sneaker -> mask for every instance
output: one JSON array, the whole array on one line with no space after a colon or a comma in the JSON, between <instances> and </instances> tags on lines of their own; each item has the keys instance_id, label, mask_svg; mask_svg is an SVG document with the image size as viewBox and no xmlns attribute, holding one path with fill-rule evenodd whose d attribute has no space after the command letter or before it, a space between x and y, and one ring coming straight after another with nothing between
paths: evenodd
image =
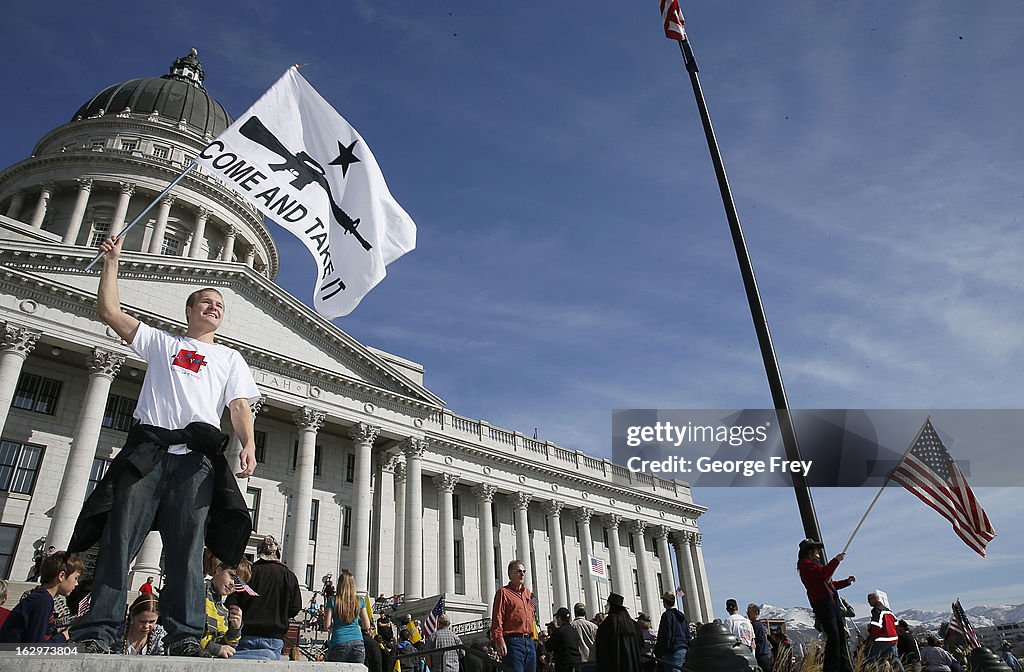
<instances>
[{"instance_id":1,"label":"sneaker","mask_svg":"<svg viewBox=\"0 0 1024 672\"><path fill-rule=\"evenodd\" d=\"M109 654L110 652L108 648L99 640L89 639L76 642L78 652L88 654Z\"/></svg>"},{"instance_id":2,"label":"sneaker","mask_svg":"<svg viewBox=\"0 0 1024 672\"><path fill-rule=\"evenodd\" d=\"M168 647L167 652L168 656L194 657L205 658L209 658L213 656L199 645L198 641L191 639L185 639L174 644Z\"/></svg>"}]
</instances>

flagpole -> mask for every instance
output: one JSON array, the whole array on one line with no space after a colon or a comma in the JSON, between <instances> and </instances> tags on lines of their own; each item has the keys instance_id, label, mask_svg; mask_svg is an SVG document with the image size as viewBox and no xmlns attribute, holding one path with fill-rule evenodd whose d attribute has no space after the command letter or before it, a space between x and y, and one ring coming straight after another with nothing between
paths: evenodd
<instances>
[{"instance_id":1,"label":"flagpole","mask_svg":"<svg viewBox=\"0 0 1024 672\"><path fill-rule=\"evenodd\" d=\"M778 420L787 458L790 462L801 461L801 455L788 401L773 345L764 309L759 294L749 254L746 247L739 218L698 76L698 69L688 40L684 35L679 44L685 66L688 72L717 178L747 298ZM805 536L816 541L823 542L805 474L793 471L791 477Z\"/></svg>"},{"instance_id":2,"label":"flagpole","mask_svg":"<svg viewBox=\"0 0 1024 672\"><path fill-rule=\"evenodd\" d=\"M886 477L867 510L863 515L848 541L844 547L842 553L846 552L862 525L868 515L879 498L882 492L890 480L892 475L903 463L912 448L916 445L930 418L930 414L924 423L921 427L897 464L896 467L889 471Z\"/></svg>"},{"instance_id":3,"label":"flagpole","mask_svg":"<svg viewBox=\"0 0 1024 672\"><path fill-rule=\"evenodd\" d=\"M195 168L196 163L193 161L159 194L126 226L115 236L115 240L122 238L134 226L175 186ZM86 271L91 270L96 263L103 255L102 251L96 255L85 268Z\"/></svg>"}]
</instances>

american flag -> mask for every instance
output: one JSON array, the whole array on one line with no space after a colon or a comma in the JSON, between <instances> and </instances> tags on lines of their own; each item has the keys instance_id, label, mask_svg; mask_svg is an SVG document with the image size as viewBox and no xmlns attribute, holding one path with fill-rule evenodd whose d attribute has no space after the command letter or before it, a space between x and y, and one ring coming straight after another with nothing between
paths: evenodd
<instances>
[{"instance_id":1,"label":"american flag","mask_svg":"<svg viewBox=\"0 0 1024 672\"><path fill-rule=\"evenodd\" d=\"M423 627L423 636L428 637L436 631L439 617L445 613L445 598L443 593L424 622Z\"/></svg>"},{"instance_id":2,"label":"american flag","mask_svg":"<svg viewBox=\"0 0 1024 672\"><path fill-rule=\"evenodd\" d=\"M86 615L89 611L91 607L91 593L84 596L79 602L77 610L76 617L80 618Z\"/></svg>"},{"instance_id":3,"label":"american flag","mask_svg":"<svg viewBox=\"0 0 1024 672\"><path fill-rule=\"evenodd\" d=\"M660 0L660 7L664 25L665 34L667 38L679 41L685 40L686 36L684 27L685 23L677 0Z\"/></svg>"},{"instance_id":4,"label":"american flag","mask_svg":"<svg viewBox=\"0 0 1024 672\"><path fill-rule=\"evenodd\" d=\"M894 471L890 479L903 486L950 522L956 534L970 547L984 557L986 544L996 536L988 518L963 475L954 462L928 419L922 428L915 443Z\"/></svg>"},{"instance_id":5,"label":"american flag","mask_svg":"<svg viewBox=\"0 0 1024 672\"><path fill-rule=\"evenodd\" d=\"M590 575L601 578L607 578L606 565L602 559L594 556L590 556Z\"/></svg>"},{"instance_id":6,"label":"american flag","mask_svg":"<svg viewBox=\"0 0 1024 672\"><path fill-rule=\"evenodd\" d=\"M952 614L948 626L949 629L962 635L972 648L976 648L981 645L974 629L970 624L968 620L965 612L959 600L952 603Z\"/></svg>"},{"instance_id":7,"label":"american flag","mask_svg":"<svg viewBox=\"0 0 1024 672\"><path fill-rule=\"evenodd\" d=\"M253 596L259 596L257 592L249 586L246 582L236 575L233 577L235 593L244 593Z\"/></svg>"}]
</instances>

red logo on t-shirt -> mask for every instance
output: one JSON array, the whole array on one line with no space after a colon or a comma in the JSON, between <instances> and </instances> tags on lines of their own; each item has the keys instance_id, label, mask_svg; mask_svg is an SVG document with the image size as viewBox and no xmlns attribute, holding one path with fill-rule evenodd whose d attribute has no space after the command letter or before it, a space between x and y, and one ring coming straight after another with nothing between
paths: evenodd
<instances>
[{"instance_id":1,"label":"red logo on t-shirt","mask_svg":"<svg viewBox=\"0 0 1024 672\"><path fill-rule=\"evenodd\" d=\"M201 367L206 365L205 357L199 354L194 350L189 350L181 349L172 361L172 365L181 367L194 373L198 373Z\"/></svg>"}]
</instances>

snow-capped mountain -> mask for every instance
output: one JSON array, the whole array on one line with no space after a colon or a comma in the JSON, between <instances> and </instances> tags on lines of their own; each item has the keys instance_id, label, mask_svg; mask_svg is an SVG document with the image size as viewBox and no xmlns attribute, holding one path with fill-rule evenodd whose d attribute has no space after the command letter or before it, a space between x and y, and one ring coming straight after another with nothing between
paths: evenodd
<instances>
[{"instance_id":1,"label":"snow-capped mountain","mask_svg":"<svg viewBox=\"0 0 1024 672\"><path fill-rule=\"evenodd\" d=\"M809 607L795 607L785 608L764 604L761 608L761 619L783 619L786 623L788 636L794 644L806 644L818 638L818 634L814 629L814 615ZM980 605L965 609L971 625L978 628L1004 623L1024 622L1024 604L995 606ZM898 619L906 620L913 632L922 634L928 632L937 633L942 622L948 622L951 611L929 611L913 609L894 612ZM870 607L866 604L853 605L857 615L853 620L856 627L866 634L867 624L870 617Z\"/></svg>"}]
</instances>

